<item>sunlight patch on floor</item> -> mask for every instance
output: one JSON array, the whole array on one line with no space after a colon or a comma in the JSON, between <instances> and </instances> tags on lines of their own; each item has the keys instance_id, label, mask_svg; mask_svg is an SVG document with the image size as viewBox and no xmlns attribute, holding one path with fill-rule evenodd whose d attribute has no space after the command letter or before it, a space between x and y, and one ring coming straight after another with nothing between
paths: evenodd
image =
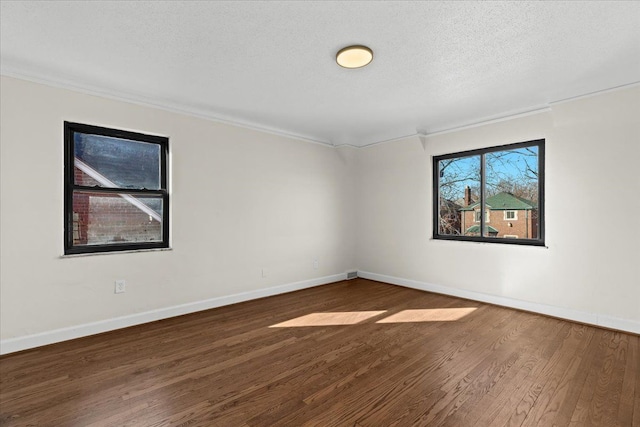
<instances>
[{"instance_id":1,"label":"sunlight patch on floor","mask_svg":"<svg viewBox=\"0 0 640 427\"><path fill-rule=\"evenodd\" d=\"M353 325L386 312L386 310L380 311L368 311L338 312L313 313L270 326L271 328L282 327L298 327L321 326L346 325Z\"/></svg>"},{"instance_id":2,"label":"sunlight patch on floor","mask_svg":"<svg viewBox=\"0 0 640 427\"><path fill-rule=\"evenodd\" d=\"M459 320L477 309L476 307L468 307L464 308L450 308L428 309L420 309L404 310L376 322L377 323L398 323L421 322L430 322L453 321Z\"/></svg>"}]
</instances>

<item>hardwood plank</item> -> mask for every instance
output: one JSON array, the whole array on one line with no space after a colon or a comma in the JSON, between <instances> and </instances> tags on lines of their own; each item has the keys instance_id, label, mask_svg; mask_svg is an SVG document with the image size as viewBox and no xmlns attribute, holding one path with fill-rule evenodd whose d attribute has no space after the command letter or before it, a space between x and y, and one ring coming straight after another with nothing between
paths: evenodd
<instances>
[{"instance_id":1,"label":"hardwood plank","mask_svg":"<svg viewBox=\"0 0 640 427\"><path fill-rule=\"evenodd\" d=\"M411 426L492 426L509 425L640 426L640 337L500 307L361 279L357 279L187 315L0 357L0 425L9 427L33 425L60 426ZM317 319L338 319L351 324L321 325ZM286 322L296 327L271 327ZM383 312L375 316L366 316L364 312Z\"/></svg>"},{"instance_id":2,"label":"hardwood plank","mask_svg":"<svg viewBox=\"0 0 640 427\"><path fill-rule=\"evenodd\" d=\"M635 363L634 402L633 418L632 425L636 427L640 426L640 357L635 357ZM640 355L640 337L635 336L634 338L635 344L634 348L635 348L634 355ZM627 374L631 377L633 377L633 371Z\"/></svg>"},{"instance_id":3,"label":"hardwood plank","mask_svg":"<svg viewBox=\"0 0 640 427\"><path fill-rule=\"evenodd\" d=\"M584 328L577 329L579 341L574 346L561 348L561 357L548 364L551 369L542 373L537 382L543 386L534 408L528 413L523 426L539 426L551 422L566 426L570 421L570 414L576 403L580 387L584 382L588 371L579 368L590 365L589 354L585 351L589 344L592 334L588 332L584 333ZM560 410L566 408L566 411ZM576 331L575 327L572 332Z\"/></svg>"},{"instance_id":4,"label":"hardwood plank","mask_svg":"<svg viewBox=\"0 0 640 427\"><path fill-rule=\"evenodd\" d=\"M638 337L627 336L627 352L625 356L626 362L623 373L623 381L618 409L617 419L627 423L631 425L633 421L634 403L634 397L637 392L638 398L640 401L640 390L636 390L636 386L635 382L637 365L639 364L640 356L638 349ZM640 419L637 423L640 424Z\"/></svg>"},{"instance_id":5,"label":"hardwood plank","mask_svg":"<svg viewBox=\"0 0 640 427\"><path fill-rule=\"evenodd\" d=\"M563 327L556 327L559 321L547 317L545 321L552 322L550 328L538 327L532 334L532 341L537 344L534 348L523 353L519 364L509 371L511 375L507 375L496 388L497 394L490 393L481 400L465 419L465 424L472 424L472 420L480 425L494 425L498 426L505 425L508 421L515 414L519 404L532 387L534 380L546 364L561 342L557 337L564 333ZM554 331L552 334L547 334L548 329ZM541 325L538 321L534 323Z\"/></svg>"},{"instance_id":6,"label":"hardwood plank","mask_svg":"<svg viewBox=\"0 0 640 427\"><path fill-rule=\"evenodd\" d=\"M468 353L470 330L477 329L472 325L468 324L469 329L452 338L449 334L445 332L431 336L426 342L422 340L412 340L406 343L397 357L393 358L365 375L355 376L341 388L330 386L332 393L324 400L314 400L304 416L313 418L309 425L333 423L332 413L341 412L340 424L353 423L367 411L369 407L378 406L378 402L384 399L388 392L389 388L397 388L408 382L415 382L414 377L427 376L434 370L456 357L456 353ZM436 326L432 323L420 325L396 325L395 335L405 337L422 336L414 332L414 328L431 328L444 326ZM292 414L282 419L282 425L298 423L296 414ZM388 353L384 346L379 349L374 349L375 354L383 354ZM353 393L353 389L366 391L363 393ZM363 401L369 402L364 405Z\"/></svg>"}]
</instances>

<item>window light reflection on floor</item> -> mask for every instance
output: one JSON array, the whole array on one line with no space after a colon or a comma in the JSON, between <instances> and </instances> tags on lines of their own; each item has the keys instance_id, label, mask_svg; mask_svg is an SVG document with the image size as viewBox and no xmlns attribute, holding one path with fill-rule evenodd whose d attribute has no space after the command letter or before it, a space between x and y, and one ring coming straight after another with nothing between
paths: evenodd
<instances>
[{"instance_id":1,"label":"window light reflection on floor","mask_svg":"<svg viewBox=\"0 0 640 427\"><path fill-rule=\"evenodd\" d=\"M346 325L353 325L386 312L386 310L380 311L368 311L338 312L313 313L270 326L271 328L282 327L298 327L321 326Z\"/></svg>"},{"instance_id":2,"label":"window light reflection on floor","mask_svg":"<svg viewBox=\"0 0 640 427\"><path fill-rule=\"evenodd\" d=\"M385 309L380 311L367 311L335 312L313 313L270 326L270 328L297 327L331 326L348 325L354 325L387 312ZM461 319L476 310L478 307L465 307L461 308L414 309L401 311L377 321L376 323L400 323L423 322L441 322L456 321Z\"/></svg>"},{"instance_id":3,"label":"window light reflection on floor","mask_svg":"<svg viewBox=\"0 0 640 427\"><path fill-rule=\"evenodd\" d=\"M404 310L390 316L377 321L376 323L398 323L421 322L432 322L455 321L459 320L477 309L476 307L466 307L464 308L449 308L427 309L418 309Z\"/></svg>"}]
</instances>

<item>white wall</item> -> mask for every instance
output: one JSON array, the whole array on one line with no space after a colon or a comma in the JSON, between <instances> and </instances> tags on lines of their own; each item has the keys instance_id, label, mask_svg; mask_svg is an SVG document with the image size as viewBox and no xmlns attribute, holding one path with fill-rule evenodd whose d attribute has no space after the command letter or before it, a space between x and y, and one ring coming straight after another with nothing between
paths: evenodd
<instances>
[{"instance_id":1,"label":"white wall","mask_svg":"<svg viewBox=\"0 0 640 427\"><path fill-rule=\"evenodd\" d=\"M356 259L359 270L376 274L371 277L428 289L436 289L455 294L474 297L599 324L640 332L640 115L640 87L636 86L553 105L551 111L425 138L424 148L418 137L369 147L358 151L358 220ZM459 151L531 140L546 137L546 240L548 248L432 240L432 156Z\"/></svg>"},{"instance_id":2,"label":"white wall","mask_svg":"<svg viewBox=\"0 0 640 427\"><path fill-rule=\"evenodd\" d=\"M213 298L255 291L302 281L301 286L322 282L354 268L354 223L352 170L348 165L354 149L340 149L286 138L164 111L10 78L1 77L1 183L0 336L7 346L3 352L15 349L6 343L13 339ZM171 205L172 251L63 257L63 124L64 120L169 136L171 157ZM127 280L127 293L114 295L115 279ZM313 269L313 259L319 260L319 269ZM262 268L267 269L268 277L262 278Z\"/></svg>"},{"instance_id":3,"label":"white wall","mask_svg":"<svg viewBox=\"0 0 640 427\"><path fill-rule=\"evenodd\" d=\"M339 279L345 271L357 268L365 275L382 280L495 302L640 333L640 176L637 165L640 154L640 86L554 105L548 112L426 138L424 147L418 137L359 149L327 147L160 110L4 77L0 83L0 328L3 353L138 322ZM63 257L63 124L64 120L170 136L172 251ZM547 248L431 240L431 156L440 154L546 137L546 206ZM113 289L115 279L127 279L127 293L115 295ZM313 258L319 259L319 270L313 270ZM260 277L264 267L269 277Z\"/></svg>"}]
</instances>

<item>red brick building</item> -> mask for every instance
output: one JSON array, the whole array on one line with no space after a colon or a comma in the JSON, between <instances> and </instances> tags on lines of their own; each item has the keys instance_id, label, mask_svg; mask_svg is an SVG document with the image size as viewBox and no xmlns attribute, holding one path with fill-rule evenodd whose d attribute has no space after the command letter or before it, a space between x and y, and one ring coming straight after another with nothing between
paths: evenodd
<instances>
[{"instance_id":1,"label":"red brick building","mask_svg":"<svg viewBox=\"0 0 640 427\"><path fill-rule=\"evenodd\" d=\"M486 208L485 217L486 229L489 237L515 238L534 239L538 237L538 212L536 203L506 192L502 192L487 198L485 204ZM471 201L470 189L465 191L465 206L460 208L461 216L461 229L463 235L474 236L480 235L480 203Z\"/></svg>"},{"instance_id":2,"label":"red brick building","mask_svg":"<svg viewBox=\"0 0 640 427\"><path fill-rule=\"evenodd\" d=\"M161 214L149 206L150 202L138 197L119 194L110 195L87 192L75 192L73 203L73 244L86 245L112 243L159 241L162 237ZM99 185L108 179L83 163L76 161L84 166L84 170L76 168L74 172L76 182L88 186Z\"/></svg>"}]
</instances>

